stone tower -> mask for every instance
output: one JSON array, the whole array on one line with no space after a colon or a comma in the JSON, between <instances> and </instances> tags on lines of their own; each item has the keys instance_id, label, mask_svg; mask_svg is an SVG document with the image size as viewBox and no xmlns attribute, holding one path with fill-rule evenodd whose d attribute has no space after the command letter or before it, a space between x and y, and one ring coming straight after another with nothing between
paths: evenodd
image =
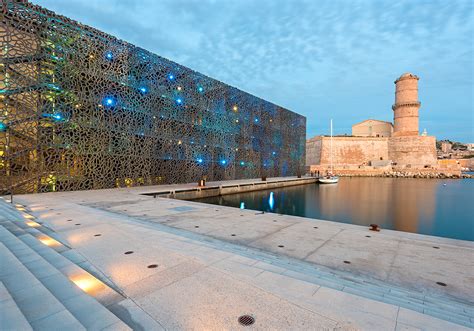
<instances>
[{"instance_id":1,"label":"stone tower","mask_svg":"<svg viewBox=\"0 0 474 331\"><path fill-rule=\"evenodd\" d=\"M421 104L418 100L418 82L419 78L415 75L410 73L405 73L398 78L395 82L396 86L395 99L395 103L392 107L394 114L394 125L393 136L418 136L419 132L419 109Z\"/></svg>"}]
</instances>

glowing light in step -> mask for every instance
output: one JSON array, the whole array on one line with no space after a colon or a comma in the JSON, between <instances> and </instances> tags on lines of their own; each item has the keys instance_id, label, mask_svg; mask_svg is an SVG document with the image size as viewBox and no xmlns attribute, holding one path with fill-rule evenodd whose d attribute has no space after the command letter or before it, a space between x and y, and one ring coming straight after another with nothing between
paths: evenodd
<instances>
[{"instance_id":1,"label":"glowing light in step","mask_svg":"<svg viewBox=\"0 0 474 331\"><path fill-rule=\"evenodd\" d=\"M69 279L85 292L90 294L104 288L105 287L103 283L99 280L93 276L85 272L83 274L72 276Z\"/></svg>"},{"instance_id":2,"label":"glowing light in step","mask_svg":"<svg viewBox=\"0 0 474 331\"><path fill-rule=\"evenodd\" d=\"M32 221L27 221L26 224L31 227L40 227L41 225L39 223Z\"/></svg>"},{"instance_id":3,"label":"glowing light in step","mask_svg":"<svg viewBox=\"0 0 474 331\"><path fill-rule=\"evenodd\" d=\"M62 244L56 240L50 237L45 235L40 235L42 236L37 237L43 244L48 246L51 247L57 247L62 246Z\"/></svg>"}]
</instances>

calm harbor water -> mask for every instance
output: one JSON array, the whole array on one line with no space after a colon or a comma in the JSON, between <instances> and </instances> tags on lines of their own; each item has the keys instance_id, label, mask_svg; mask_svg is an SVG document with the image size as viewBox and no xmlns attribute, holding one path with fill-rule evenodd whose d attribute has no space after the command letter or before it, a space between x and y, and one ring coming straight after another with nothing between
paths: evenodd
<instances>
[{"instance_id":1,"label":"calm harbor water","mask_svg":"<svg viewBox=\"0 0 474 331\"><path fill-rule=\"evenodd\" d=\"M383 228L458 239L474 241L474 179L427 179L379 178L356 177L352 178L341 178L338 184L334 185L311 184L272 190L260 191L202 199L196 201L227 206L327 220L367 226L372 223L378 224Z\"/></svg>"}]
</instances>

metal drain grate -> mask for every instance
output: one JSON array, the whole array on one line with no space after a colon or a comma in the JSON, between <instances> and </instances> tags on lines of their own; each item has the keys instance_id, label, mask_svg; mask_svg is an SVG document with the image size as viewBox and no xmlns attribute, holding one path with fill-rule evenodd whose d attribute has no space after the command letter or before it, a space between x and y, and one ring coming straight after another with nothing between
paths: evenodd
<instances>
[{"instance_id":1,"label":"metal drain grate","mask_svg":"<svg viewBox=\"0 0 474 331\"><path fill-rule=\"evenodd\" d=\"M255 320L255 318L249 315L243 315L238 318L239 325L240 324L246 326L248 326L254 324Z\"/></svg>"},{"instance_id":2,"label":"metal drain grate","mask_svg":"<svg viewBox=\"0 0 474 331\"><path fill-rule=\"evenodd\" d=\"M153 264L149 265L146 267L152 269L152 268L156 268L159 266L156 264Z\"/></svg>"},{"instance_id":3,"label":"metal drain grate","mask_svg":"<svg viewBox=\"0 0 474 331\"><path fill-rule=\"evenodd\" d=\"M312 228L317 229L319 228L316 226Z\"/></svg>"},{"instance_id":4,"label":"metal drain grate","mask_svg":"<svg viewBox=\"0 0 474 331\"><path fill-rule=\"evenodd\" d=\"M446 285L447 287L447 284L442 282L436 282L437 285L445 287Z\"/></svg>"},{"instance_id":5,"label":"metal drain grate","mask_svg":"<svg viewBox=\"0 0 474 331\"><path fill-rule=\"evenodd\" d=\"M285 246L283 245L278 245L279 248L283 248Z\"/></svg>"},{"instance_id":6,"label":"metal drain grate","mask_svg":"<svg viewBox=\"0 0 474 331\"><path fill-rule=\"evenodd\" d=\"M434 246L431 248L438 249L441 247L435 246Z\"/></svg>"},{"instance_id":7,"label":"metal drain grate","mask_svg":"<svg viewBox=\"0 0 474 331\"><path fill-rule=\"evenodd\" d=\"M351 264L351 262L346 260L342 261L346 264Z\"/></svg>"},{"instance_id":8,"label":"metal drain grate","mask_svg":"<svg viewBox=\"0 0 474 331\"><path fill-rule=\"evenodd\" d=\"M93 236L97 237L101 236L101 234L96 234Z\"/></svg>"},{"instance_id":9,"label":"metal drain grate","mask_svg":"<svg viewBox=\"0 0 474 331\"><path fill-rule=\"evenodd\" d=\"M82 225L79 223L74 224L77 226Z\"/></svg>"},{"instance_id":10,"label":"metal drain grate","mask_svg":"<svg viewBox=\"0 0 474 331\"><path fill-rule=\"evenodd\" d=\"M135 252L133 251L126 251L124 254L127 255L132 254Z\"/></svg>"}]
</instances>

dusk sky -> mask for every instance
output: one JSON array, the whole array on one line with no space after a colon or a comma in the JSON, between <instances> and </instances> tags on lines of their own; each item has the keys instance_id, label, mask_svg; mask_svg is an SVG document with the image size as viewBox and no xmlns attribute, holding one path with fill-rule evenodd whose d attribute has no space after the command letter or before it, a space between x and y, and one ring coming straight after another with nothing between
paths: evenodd
<instances>
[{"instance_id":1,"label":"dusk sky","mask_svg":"<svg viewBox=\"0 0 474 331\"><path fill-rule=\"evenodd\" d=\"M360 1L346 0L310 1L284 0L201 0L197 1L173 0L32 0L37 4L103 31L228 84L294 111L307 117L307 137L328 133L330 117L334 119L335 134L351 133L351 124L370 118L393 121L391 106L394 102L394 80L406 71L419 75L420 130L427 129L429 135L465 142L474 142L474 45L474 0L417 1L369 0Z\"/></svg>"}]
</instances>

